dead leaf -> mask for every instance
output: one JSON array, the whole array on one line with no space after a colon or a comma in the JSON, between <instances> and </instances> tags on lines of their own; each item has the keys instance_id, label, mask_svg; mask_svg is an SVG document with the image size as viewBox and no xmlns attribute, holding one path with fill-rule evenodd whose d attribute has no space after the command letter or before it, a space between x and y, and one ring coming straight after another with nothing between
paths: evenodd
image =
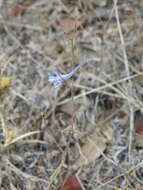
<instances>
[{"instance_id":1,"label":"dead leaf","mask_svg":"<svg viewBox=\"0 0 143 190\"><path fill-rule=\"evenodd\" d=\"M136 142L136 146L143 147L143 116L141 112L140 111L136 111L135 114L135 119L134 126L136 134L135 135Z\"/></svg>"},{"instance_id":2,"label":"dead leaf","mask_svg":"<svg viewBox=\"0 0 143 190\"><path fill-rule=\"evenodd\" d=\"M111 125L107 124L102 126L97 126L98 130L91 135L89 136L88 137L86 142L81 149L81 153L79 157L76 161L75 164L79 166L87 165L88 164L94 161L100 157L106 148L106 143L107 143L112 140L113 135L113 131Z\"/></svg>"},{"instance_id":3,"label":"dead leaf","mask_svg":"<svg viewBox=\"0 0 143 190\"><path fill-rule=\"evenodd\" d=\"M90 136L84 146L83 145L81 152L82 150L82 155L80 155L80 157L76 160L75 164L79 166L82 166L90 163L91 162L95 161L101 154L105 149L106 148L106 144L103 140L101 136L100 138L97 134L93 134L92 137Z\"/></svg>"},{"instance_id":4,"label":"dead leaf","mask_svg":"<svg viewBox=\"0 0 143 190\"><path fill-rule=\"evenodd\" d=\"M137 134L142 135L143 135L143 116L140 112L136 112L136 115L134 125L135 130Z\"/></svg>"},{"instance_id":5,"label":"dead leaf","mask_svg":"<svg viewBox=\"0 0 143 190\"><path fill-rule=\"evenodd\" d=\"M67 103L62 105L60 109L62 109L60 110L67 114L71 116L73 115L73 113L80 111L84 109L84 106L77 104L73 105L73 102L71 101Z\"/></svg>"},{"instance_id":6,"label":"dead leaf","mask_svg":"<svg viewBox=\"0 0 143 190\"><path fill-rule=\"evenodd\" d=\"M19 5L13 5L15 6L11 7L11 15L14 16L19 16L17 15L22 14L25 9L25 8Z\"/></svg>"},{"instance_id":7,"label":"dead leaf","mask_svg":"<svg viewBox=\"0 0 143 190\"><path fill-rule=\"evenodd\" d=\"M12 16L17 16L23 13L27 8L29 6L32 4L32 0L24 0L23 4L21 5L16 4L11 7L10 10Z\"/></svg>"},{"instance_id":8,"label":"dead leaf","mask_svg":"<svg viewBox=\"0 0 143 190\"><path fill-rule=\"evenodd\" d=\"M105 124L101 125L103 126L98 126L99 130L104 137L105 138L105 142L107 143L111 141L113 136L113 130L111 125L109 124L111 123L107 123Z\"/></svg>"},{"instance_id":9,"label":"dead leaf","mask_svg":"<svg viewBox=\"0 0 143 190\"><path fill-rule=\"evenodd\" d=\"M81 26L84 22L83 20L78 20L67 18L60 20L59 25L58 26L62 29L69 32L70 31L71 31L75 30Z\"/></svg>"},{"instance_id":10,"label":"dead leaf","mask_svg":"<svg viewBox=\"0 0 143 190\"><path fill-rule=\"evenodd\" d=\"M143 136L138 134L136 134L135 137L135 141L136 147L143 147Z\"/></svg>"},{"instance_id":11,"label":"dead leaf","mask_svg":"<svg viewBox=\"0 0 143 190\"><path fill-rule=\"evenodd\" d=\"M143 120L141 121L136 122L135 126L136 132L137 133L141 135L143 135Z\"/></svg>"},{"instance_id":12,"label":"dead leaf","mask_svg":"<svg viewBox=\"0 0 143 190\"><path fill-rule=\"evenodd\" d=\"M59 190L85 190L85 189L82 184L82 183L78 177L74 176L69 176L65 181L64 185L61 186L63 187Z\"/></svg>"}]
</instances>

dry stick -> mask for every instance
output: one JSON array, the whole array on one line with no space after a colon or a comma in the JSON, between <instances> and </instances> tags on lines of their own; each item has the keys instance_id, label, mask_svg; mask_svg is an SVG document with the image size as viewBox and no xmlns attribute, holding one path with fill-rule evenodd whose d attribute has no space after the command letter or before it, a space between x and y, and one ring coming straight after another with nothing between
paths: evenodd
<instances>
[{"instance_id":1,"label":"dry stick","mask_svg":"<svg viewBox=\"0 0 143 190\"><path fill-rule=\"evenodd\" d=\"M37 25L23 24L20 22L7 22L9 21L2 19L4 18L0 18L0 22L1 26L3 24L6 26L11 26L18 27L16 28L22 27L33 30L38 31L44 31L43 27L39 25L35 26Z\"/></svg>"},{"instance_id":2,"label":"dry stick","mask_svg":"<svg viewBox=\"0 0 143 190\"><path fill-rule=\"evenodd\" d=\"M130 79L132 79L138 76L143 75L141 74L136 74L134 75L133 75L129 77L123 78L117 81L108 83L102 86L95 88L84 93L82 93L78 95L75 96L74 99L75 100L84 96L88 95L92 93L97 92L106 88L111 88L112 90L113 85L115 85L126 81ZM70 99L72 98L67 98L67 99L62 101L58 103L58 105L62 105L72 100ZM132 103L136 106L142 106L142 104L140 104L137 102L133 101L133 98L132 100L131 98L130 103ZM125 97L121 97L126 100L128 97L124 96Z\"/></svg>"},{"instance_id":3,"label":"dry stick","mask_svg":"<svg viewBox=\"0 0 143 190\"><path fill-rule=\"evenodd\" d=\"M96 93L103 94L113 97L122 99L123 97L120 95L106 91L105 92L102 88L102 90L98 89L100 90ZM84 89L88 90L92 90L92 88L90 87L85 86L77 84L76 84L73 86L80 88L81 89L83 89L86 90Z\"/></svg>"},{"instance_id":4,"label":"dry stick","mask_svg":"<svg viewBox=\"0 0 143 190\"><path fill-rule=\"evenodd\" d=\"M73 107L72 112L73 110L72 117L72 136L74 140L74 120L75 114L74 110L75 106L74 97L74 92L73 79L71 83L71 89L70 87L71 91L71 96ZM71 50L72 64L73 69L74 67L74 39L76 38L77 30L77 26L75 25L74 31L71 41Z\"/></svg>"},{"instance_id":5,"label":"dry stick","mask_svg":"<svg viewBox=\"0 0 143 190\"><path fill-rule=\"evenodd\" d=\"M48 185L47 190L51 190L51 186L57 177L61 172L61 169L65 167L66 168L65 162L65 158L63 159L62 160L60 164L55 170L52 175L51 175L49 184Z\"/></svg>"},{"instance_id":6,"label":"dry stick","mask_svg":"<svg viewBox=\"0 0 143 190\"><path fill-rule=\"evenodd\" d=\"M121 177L125 175L123 174L121 174L117 176L108 181L104 183L103 183L96 188L95 190L99 190L100 189L106 185L107 185L112 182ZM97 183L98 183L98 182L97 181Z\"/></svg>"},{"instance_id":7,"label":"dry stick","mask_svg":"<svg viewBox=\"0 0 143 190\"><path fill-rule=\"evenodd\" d=\"M73 83L73 79L71 83L71 89L70 87L71 91L72 105L73 106L72 111L73 112L72 115L72 137L74 137L74 114L75 116L74 111L75 104L74 99L74 94ZM74 46L73 37L71 40L71 47L72 61L72 65L74 69Z\"/></svg>"},{"instance_id":8,"label":"dry stick","mask_svg":"<svg viewBox=\"0 0 143 190\"><path fill-rule=\"evenodd\" d=\"M110 93L99 89L98 93L100 93L100 92L104 94L106 94L110 96L113 96L118 98L125 99L129 100L130 103L135 102L134 98L128 96L125 92L125 89L123 92L122 88L120 89L121 91L122 92L117 94ZM95 75L92 74L88 74L95 78L101 82L106 85L107 84L109 84L107 82L102 79L100 79L100 78L95 76ZM92 90L92 88L90 87L88 87L80 85L76 84L78 85L75 85L75 86L83 89ZM138 71L139 72L136 71L134 72L137 72L138 76L141 76L139 75L143 76L143 73ZM140 104L138 105L142 105L141 101L135 97L136 98L138 103ZM133 75L128 78L132 79L134 77L132 76L137 77L135 75ZM122 93L123 94L124 94L124 96L118 95ZM112 87L111 89L113 89L115 91ZM136 106L134 103L133 104Z\"/></svg>"},{"instance_id":9,"label":"dry stick","mask_svg":"<svg viewBox=\"0 0 143 190\"><path fill-rule=\"evenodd\" d=\"M73 105L72 118L70 119L72 119L71 123L72 129L72 136L70 137L74 138L74 115L75 117L74 109L75 105L74 107L75 104L74 99L74 93L73 84L73 80L71 83L70 89L71 93L71 97ZM73 69L74 67L74 44L73 39L74 38L70 39L71 43L71 51L72 63ZM69 148L69 144L70 140L67 144L66 150L65 152L65 155L68 150ZM76 29L75 27L75 31L76 33ZM68 172L67 177L69 174ZM49 186L50 188L51 183ZM68 167L67 168L68 170Z\"/></svg>"},{"instance_id":10,"label":"dry stick","mask_svg":"<svg viewBox=\"0 0 143 190\"><path fill-rule=\"evenodd\" d=\"M117 4L117 0L114 0L114 6L116 19L119 32L121 43L123 51L124 62L127 75L128 78L130 76L129 65L126 51L125 47L125 43L122 31L121 26L119 19L118 9ZM134 123L134 114L132 105L128 102L130 111L130 127L129 142L129 152L128 150L129 157L129 161L131 164L131 160L132 144L133 133ZM132 83L130 79L129 82L129 88L128 92L131 97L132 94Z\"/></svg>"},{"instance_id":11,"label":"dry stick","mask_svg":"<svg viewBox=\"0 0 143 190\"><path fill-rule=\"evenodd\" d=\"M20 176L21 176L25 179L35 182L39 183L37 182L43 182L47 185L48 184L47 180L36 176L34 176L23 171L19 168L14 165L9 159L5 159L5 166L7 171L11 171L15 173L15 175L19 177Z\"/></svg>"},{"instance_id":12,"label":"dry stick","mask_svg":"<svg viewBox=\"0 0 143 190\"><path fill-rule=\"evenodd\" d=\"M111 182L112 182L117 179L125 175L123 174L125 173L121 173L121 174L104 183L98 186L95 190L97 190ZM135 166L131 167L127 172L126 170L126 174L128 174L135 170L136 169L143 166L143 161L140 162L140 163Z\"/></svg>"}]
</instances>

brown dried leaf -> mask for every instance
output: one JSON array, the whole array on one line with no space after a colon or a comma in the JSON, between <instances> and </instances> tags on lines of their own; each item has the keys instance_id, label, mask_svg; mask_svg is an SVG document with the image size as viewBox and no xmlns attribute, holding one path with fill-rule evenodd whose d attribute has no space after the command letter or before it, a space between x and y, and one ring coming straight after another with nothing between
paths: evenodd
<instances>
[{"instance_id":1,"label":"brown dried leaf","mask_svg":"<svg viewBox=\"0 0 143 190\"><path fill-rule=\"evenodd\" d=\"M107 124L109 125L106 124L106 126L104 125L101 129L100 127L102 126L96 126L99 127L99 132L100 130L102 131L98 133L96 132L91 135L87 138L87 141L82 148L81 151L82 155L81 153L79 157L76 161L75 164L79 165L77 166L82 166L94 161L100 157L106 148L106 142L107 144L110 140L111 141L113 135L113 131L111 125ZM103 129L104 126L104 131Z\"/></svg>"},{"instance_id":2,"label":"brown dried leaf","mask_svg":"<svg viewBox=\"0 0 143 190\"><path fill-rule=\"evenodd\" d=\"M73 102L71 101L67 103L62 105L61 107L61 111L62 111L67 114L72 116L73 114L74 113L84 109L84 106L78 104L74 105L73 106Z\"/></svg>"},{"instance_id":3,"label":"brown dried leaf","mask_svg":"<svg viewBox=\"0 0 143 190\"><path fill-rule=\"evenodd\" d=\"M78 26L80 26L85 22L82 20L78 20L67 18L60 20L59 25L60 28L66 31L68 31L68 32L76 29L80 27Z\"/></svg>"},{"instance_id":4,"label":"brown dried leaf","mask_svg":"<svg viewBox=\"0 0 143 190\"><path fill-rule=\"evenodd\" d=\"M82 148L82 150L81 150L83 155L80 155L80 156L76 161L75 163L79 166L82 166L90 163L91 162L95 161L101 154L105 149L106 147L106 143L104 142L104 138L100 137L96 134L93 134L93 135L89 137L86 143Z\"/></svg>"},{"instance_id":5,"label":"brown dried leaf","mask_svg":"<svg viewBox=\"0 0 143 190\"><path fill-rule=\"evenodd\" d=\"M102 126L98 126L99 129L101 133L104 137L105 138L105 142L107 143L111 141L113 136L113 130L110 124L108 123L104 124Z\"/></svg>"},{"instance_id":6,"label":"brown dried leaf","mask_svg":"<svg viewBox=\"0 0 143 190\"><path fill-rule=\"evenodd\" d=\"M85 190L80 180L75 176L69 176L66 180L64 184L64 185L61 186L63 187L59 190Z\"/></svg>"},{"instance_id":7,"label":"brown dried leaf","mask_svg":"<svg viewBox=\"0 0 143 190\"><path fill-rule=\"evenodd\" d=\"M32 4L32 0L24 0L23 5L24 6L16 4L12 6L10 11L12 16L17 16L23 13L26 9L26 8Z\"/></svg>"},{"instance_id":8,"label":"brown dried leaf","mask_svg":"<svg viewBox=\"0 0 143 190\"><path fill-rule=\"evenodd\" d=\"M135 137L136 141L136 145L140 147L143 147L143 115L139 112L140 113L136 113L136 115L134 125L135 130L136 134Z\"/></svg>"},{"instance_id":9,"label":"brown dried leaf","mask_svg":"<svg viewBox=\"0 0 143 190\"><path fill-rule=\"evenodd\" d=\"M14 16L19 16L17 15L22 14L25 9L24 7L17 5L13 5L15 6L11 7L11 15Z\"/></svg>"},{"instance_id":10,"label":"brown dried leaf","mask_svg":"<svg viewBox=\"0 0 143 190\"><path fill-rule=\"evenodd\" d=\"M136 134L135 137L135 142L137 147L143 147L143 136L138 134Z\"/></svg>"},{"instance_id":11,"label":"brown dried leaf","mask_svg":"<svg viewBox=\"0 0 143 190\"><path fill-rule=\"evenodd\" d=\"M143 135L143 121L140 121L140 123L136 124L135 128L136 126L136 133L141 134L139 135Z\"/></svg>"},{"instance_id":12,"label":"brown dried leaf","mask_svg":"<svg viewBox=\"0 0 143 190\"><path fill-rule=\"evenodd\" d=\"M140 113L139 112L136 116L136 117L134 125L136 133L140 135L143 135L143 115Z\"/></svg>"}]
</instances>

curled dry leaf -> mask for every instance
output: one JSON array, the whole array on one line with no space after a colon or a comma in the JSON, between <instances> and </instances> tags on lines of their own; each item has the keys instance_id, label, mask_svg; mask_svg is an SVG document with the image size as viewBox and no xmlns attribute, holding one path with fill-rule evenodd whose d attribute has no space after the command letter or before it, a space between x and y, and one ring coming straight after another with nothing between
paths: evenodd
<instances>
[{"instance_id":1,"label":"curled dry leaf","mask_svg":"<svg viewBox=\"0 0 143 190\"><path fill-rule=\"evenodd\" d=\"M78 177L74 176L70 176L65 180L64 184L63 184L61 189L59 190L85 190L85 189L82 184L82 183Z\"/></svg>"},{"instance_id":2,"label":"curled dry leaf","mask_svg":"<svg viewBox=\"0 0 143 190\"><path fill-rule=\"evenodd\" d=\"M75 30L81 26L84 22L83 20L78 20L67 18L60 20L59 24L59 28L63 29L65 31L69 31L67 32Z\"/></svg>"},{"instance_id":3,"label":"curled dry leaf","mask_svg":"<svg viewBox=\"0 0 143 190\"><path fill-rule=\"evenodd\" d=\"M96 132L89 136L88 137L86 142L81 149L81 153L79 157L76 161L75 164L79 166L87 165L88 164L94 161L100 157L106 148L106 144L112 140L113 135L113 131L111 125L107 124L102 127L101 126L97 126L98 130L97 128L98 133Z\"/></svg>"}]
</instances>

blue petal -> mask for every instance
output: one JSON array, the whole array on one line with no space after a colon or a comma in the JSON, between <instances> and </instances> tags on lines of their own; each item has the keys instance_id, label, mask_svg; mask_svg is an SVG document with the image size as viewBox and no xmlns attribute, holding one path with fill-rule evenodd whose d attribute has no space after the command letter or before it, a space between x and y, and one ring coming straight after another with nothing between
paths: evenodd
<instances>
[{"instance_id":1,"label":"blue petal","mask_svg":"<svg viewBox=\"0 0 143 190\"><path fill-rule=\"evenodd\" d=\"M80 67L89 62L87 61L83 62L82 62L69 73L67 74L63 74L63 75L59 72L55 72L55 76L52 76L48 77L48 82L54 82L53 87L56 88L62 85L64 80L66 80L72 77L77 71Z\"/></svg>"},{"instance_id":2,"label":"blue petal","mask_svg":"<svg viewBox=\"0 0 143 190\"><path fill-rule=\"evenodd\" d=\"M48 82L52 82L56 80L56 77L54 76L49 76L48 78Z\"/></svg>"},{"instance_id":3,"label":"blue petal","mask_svg":"<svg viewBox=\"0 0 143 190\"><path fill-rule=\"evenodd\" d=\"M56 81L53 86L55 88L56 88L62 85L62 82L60 81Z\"/></svg>"}]
</instances>

